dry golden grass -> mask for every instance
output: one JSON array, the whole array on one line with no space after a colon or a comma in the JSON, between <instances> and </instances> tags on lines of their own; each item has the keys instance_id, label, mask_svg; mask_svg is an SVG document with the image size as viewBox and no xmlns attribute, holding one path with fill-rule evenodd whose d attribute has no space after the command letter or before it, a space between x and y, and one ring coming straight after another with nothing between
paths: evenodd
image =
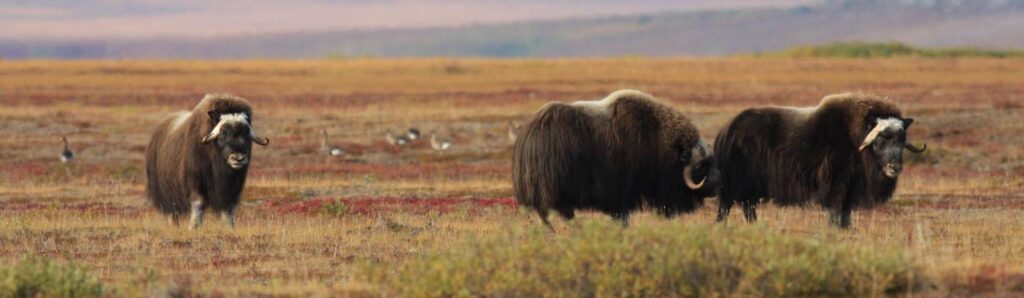
<instances>
[{"instance_id":1,"label":"dry golden grass","mask_svg":"<svg viewBox=\"0 0 1024 298\"><path fill-rule=\"evenodd\" d=\"M0 64L0 246L0 264L11 264L33 254L84 266L115 290L114 295L135 296L160 292L195 291L199 293L309 295L373 295L373 287L357 276L356 262L391 267L421 255L447 251L468 242L498 241L538 228L534 215L499 204L487 207L472 202L509 198L507 121L522 120L546 101L597 98L619 88L639 88L672 103L693 119L706 139L713 139L719 128L742 108L755 105L812 105L825 94L861 90L889 96L904 106L906 114L917 119L910 133L912 140L929 144L929 152L911 158L895 200L882 208L854 213L854 231L838 231L825 225L824 213L817 209L762 207L762 224L781 233L824 240L837 239L855 246L904 247L937 277L941 293L1006 293L1024 288L1024 227L1024 120L1024 59L641 59L485 60L470 59L283 61L6 61ZM206 92L231 92L250 98L255 106L257 128L272 139L270 147L257 147L236 230L227 230L213 217L195 233L169 225L146 205L142 183L142 154L152 127L170 111L189 109ZM452 137L457 143L452 151L437 155L425 143L397 152L383 143L382 132L414 127ZM713 220L713 200L697 212L666 220L646 213L635 216L633 226L709 226ZM329 130L334 143L361 154L342 160L328 160L318 153L320 128ZM336 198L392 202L334 214L322 213L320 205ZM59 165L60 135L68 135L78 159L70 166ZM580 221L607 220L604 216L585 214ZM556 222L560 234L572 234L573 228ZM730 225L744 225L735 214Z\"/></svg>"}]
</instances>

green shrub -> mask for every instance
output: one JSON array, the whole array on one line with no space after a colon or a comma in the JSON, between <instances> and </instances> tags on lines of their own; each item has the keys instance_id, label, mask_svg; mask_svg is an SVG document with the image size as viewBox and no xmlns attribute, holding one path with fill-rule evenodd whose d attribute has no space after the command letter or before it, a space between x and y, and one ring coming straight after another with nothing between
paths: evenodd
<instances>
[{"instance_id":1,"label":"green shrub","mask_svg":"<svg viewBox=\"0 0 1024 298\"><path fill-rule=\"evenodd\" d=\"M614 223L586 223L574 228L567 236L555 235L542 231L497 242L478 244L405 262L397 267L381 268L365 262L362 266L363 276L378 286L382 294L413 297L434 296L569 297L643 296L666 297L693 296L854 296L901 293L923 284L919 267L900 249L856 248L839 239L819 240L782 235L762 226L685 226L669 224L658 227L632 227L624 230Z\"/></svg>"},{"instance_id":2,"label":"green shrub","mask_svg":"<svg viewBox=\"0 0 1024 298\"><path fill-rule=\"evenodd\" d=\"M349 213L349 209L347 205L340 200L336 199L322 205L320 209L320 213L328 216L339 217L343 217Z\"/></svg>"},{"instance_id":3,"label":"green shrub","mask_svg":"<svg viewBox=\"0 0 1024 298\"><path fill-rule=\"evenodd\" d=\"M914 47L900 43L877 43L855 42L839 42L823 45L805 46L788 49L772 53L759 54L759 56L776 57L830 57L853 58L892 57L906 56L948 58L963 57L989 57L993 58L1024 57L1024 52L1009 50L985 50L967 47L963 48L931 49Z\"/></svg>"},{"instance_id":4,"label":"green shrub","mask_svg":"<svg viewBox=\"0 0 1024 298\"><path fill-rule=\"evenodd\" d=\"M75 266L58 264L44 258L32 257L24 259L13 266L0 269L0 297L98 297L104 295L104 288L102 284L91 276L83 269Z\"/></svg>"}]
</instances>

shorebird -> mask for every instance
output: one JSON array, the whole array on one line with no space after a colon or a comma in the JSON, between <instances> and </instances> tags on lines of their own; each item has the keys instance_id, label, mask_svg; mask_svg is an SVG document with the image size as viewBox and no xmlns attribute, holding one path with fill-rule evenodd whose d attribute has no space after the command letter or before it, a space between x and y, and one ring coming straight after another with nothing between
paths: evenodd
<instances>
[{"instance_id":1,"label":"shorebird","mask_svg":"<svg viewBox=\"0 0 1024 298\"><path fill-rule=\"evenodd\" d=\"M60 159L62 163L70 163L73 159L74 158L74 154L69 147L68 142L65 136L62 136L62 140L64 145L64 147L63 151L60 156Z\"/></svg>"},{"instance_id":2,"label":"shorebird","mask_svg":"<svg viewBox=\"0 0 1024 298\"><path fill-rule=\"evenodd\" d=\"M328 135L325 129L321 129L322 140L321 141L321 151L331 157L336 157L344 155L346 152L339 147L332 145L328 145Z\"/></svg>"},{"instance_id":3,"label":"shorebird","mask_svg":"<svg viewBox=\"0 0 1024 298\"><path fill-rule=\"evenodd\" d=\"M420 131L418 129L414 128L410 128L406 133L407 137L410 141L415 141L419 139L421 135Z\"/></svg>"},{"instance_id":4,"label":"shorebird","mask_svg":"<svg viewBox=\"0 0 1024 298\"><path fill-rule=\"evenodd\" d=\"M437 151L443 152L449 150L453 144L451 140L437 137L436 133L431 133L431 137L430 139L432 148Z\"/></svg>"},{"instance_id":5,"label":"shorebird","mask_svg":"<svg viewBox=\"0 0 1024 298\"><path fill-rule=\"evenodd\" d=\"M385 137L388 143L394 146L401 147L406 145L410 142L406 135L399 135L393 134L391 130L386 130Z\"/></svg>"},{"instance_id":6,"label":"shorebird","mask_svg":"<svg viewBox=\"0 0 1024 298\"><path fill-rule=\"evenodd\" d=\"M518 131L521 127L521 125L515 122L509 122L509 124L507 134L510 141L514 143L517 139Z\"/></svg>"}]
</instances>

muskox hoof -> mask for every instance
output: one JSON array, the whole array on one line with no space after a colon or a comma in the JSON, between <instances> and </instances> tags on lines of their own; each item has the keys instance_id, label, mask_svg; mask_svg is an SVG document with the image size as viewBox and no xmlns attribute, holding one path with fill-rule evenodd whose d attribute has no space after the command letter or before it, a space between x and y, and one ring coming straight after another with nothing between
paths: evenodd
<instances>
[{"instance_id":1,"label":"muskox hoof","mask_svg":"<svg viewBox=\"0 0 1024 298\"><path fill-rule=\"evenodd\" d=\"M836 227L843 229L849 229L851 226L851 216L850 212L840 212L830 211L828 217L830 224Z\"/></svg>"}]
</instances>

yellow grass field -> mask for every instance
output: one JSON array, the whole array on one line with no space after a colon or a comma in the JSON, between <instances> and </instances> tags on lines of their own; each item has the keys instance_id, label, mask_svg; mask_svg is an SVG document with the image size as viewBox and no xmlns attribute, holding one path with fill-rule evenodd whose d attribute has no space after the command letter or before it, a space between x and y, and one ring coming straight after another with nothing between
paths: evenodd
<instances>
[{"instance_id":1,"label":"yellow grass field","mask_svg":"<svg viewBox=\"0 0 1024 298\"><path fill-rule=\"evenodd\" d=\"M928 152L910 156L894 201L875 210L854 212L853 230L841 231L826 225L825 212L816 207L788 208L762 206L759 225L782 234L848 245L905 251L931 275L935 285L925 295L1024 295L1024 117L1024 59L817 59L739 58L662 59L622 58L557 60L399 59L224 61L0 61L0 266L12 265L31 256L84 267L116 296L179 294L319 296L376 296L387 292L361 275L361 265L387 269L424 256L460 249L468 243L497 242L541 230L535 215L514 207L509 179L510 142L505 135L508 122L524 120L545 102L596 99L622 87L643 90L677 107L694 121L705 140L712 141L723 124L743 108L760 105L813 105L826 94L860 90L891 97L916 121L908 135L916 144L928 143ZM212 216L198 232L171 225L151 209L143 194L143 153L153 127L170 112L189 109L206 93L232 92L254 103L255 127L272 141L269 146L256 148L235 230L229 229ZM630 228L677 229L683 227L712 228L716 201L712 199L696 212L668 220L647 212L634 215ZM448 153L435 153L424 140L398 151L383 140L385 130L402 131L411 126L451 138L456 144ZM320 153L319 129L327 129L333 143L355 153L350 157L331 159ZM60 164L61 136L66 134L77 157L71 165ZM576 225L556 220L557 235L576 234ZM610 221L606 216L588 213L575 221ZM728 225L746 225L735 211Z\"/></svg>"}]
</instances>

